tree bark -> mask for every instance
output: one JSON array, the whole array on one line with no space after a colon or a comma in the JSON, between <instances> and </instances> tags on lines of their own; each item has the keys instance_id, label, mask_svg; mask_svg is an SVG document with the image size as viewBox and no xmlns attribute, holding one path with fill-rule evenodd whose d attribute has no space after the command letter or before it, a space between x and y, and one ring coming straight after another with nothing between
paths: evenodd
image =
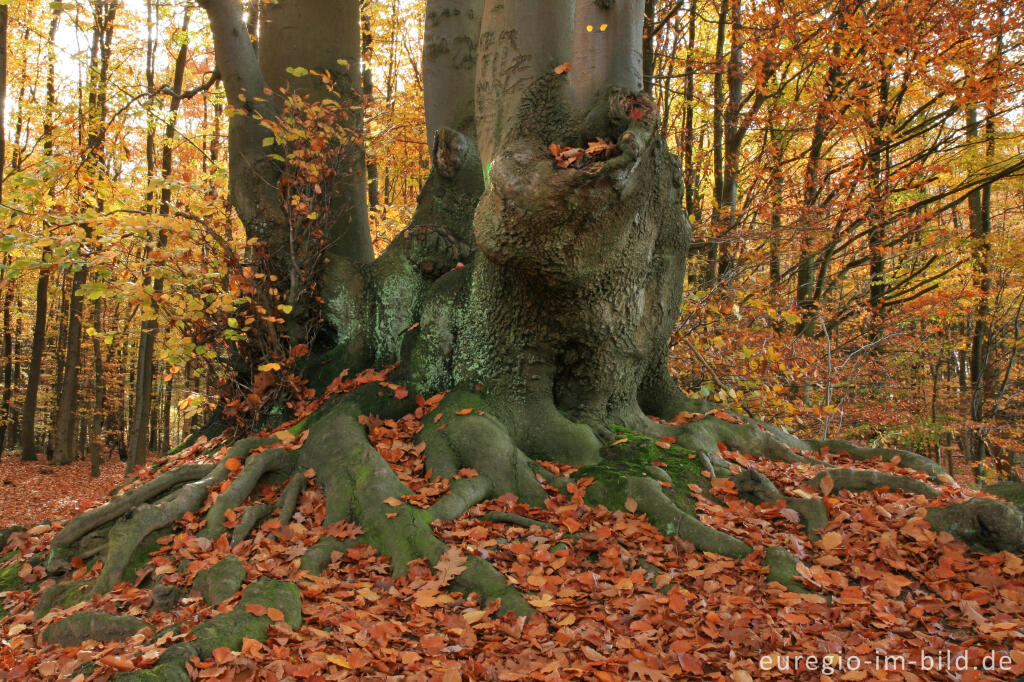
<instances>
[{"instance_id":1,"label":"tree bark","mask_svg":"<svg viewBox=\"0 0 1024 682\"><path fill-rule=\"evenodd\" d=\"M486 2L482 21L475 79L475 111L478 147L483 168L487 171L497 154L510 138L521 134L521 111L528 88L543 76L553 77L556 66L572 61L572 43L563 38L574 26L574 2L570 0L552 0L548 2ZM557 111L536 111L535 125L554 127ZM551 79L553 87L565 88L565 79Z\"/></svg>"},{"instance_id":2,"label":"tree bark","mask_svg":"<svg viewBox=\"0 0 1024 682\"><path fill-rule=\"evenodd\" d=\"M426 118L427 142L432 150L438 130L445 127L458 131L471 138L475 136L474 85L473 80L484 0L432 0L427 3L423 55L424 107Z\"/></svg>"},{"instance_id":3,"label":"tree bark","mask_svg":"<svg viewBox=\"0 0 1024 682\"><path fill-rule=\"evenodd\" d=\"M36 301L30 361L22 410L21 461L36 461L36 436L35 432L39 385L41 377L42 359L46 346L46 334L50 270L46 263L49 252L47 247L41 255L42 265L36 287ZM48 48L44 121L42 134L44 155L49 156L53 151L53 145L55 94L55 42L62 6L58 3L53 6L48 36Z\"/></svg>"},{"instance_id":4,"label":"tree bark","mask_svg":"<svg viewBox=\"0 0 1024 682\"><path fill-rule=\"evenodd\" d=\"M14 281L8 279L4 283L3 306L3 345L2 354L3 370L2 374L3 378L2 402L0 402L0 419L0 456L7 442L7 437L12 421L13 367L14 363L13 348L13 334L11 314L11 300L14 295Z\"/></svg>"},{"instance_id":5,"label":"tree bark","mask_svg":"<svg viewBox=\"0 0 1024 682\"><path fill-rule=\"evenodd\" d=\"M618 0L611 2L604 0L576 0L575 7L573 47L570 77L572 90L571 103L576 110L589 109L601 92L610 87L617 87L632 93L643 89L643 56L644 0Z\"/></svg>"},{"instance_id":6,"label":"tree bark","mask_svg":"<svg viewBox=\"0 0 1024 682\"><path fill-rule=\"evenodd\" d=\"M90 475L97 478L100 474L100 457L105 441L103 426L105 421L106 384L102 334L103 326L103 312L102 299L98 299L93 304L93 326L96 332L92 337L93 369L93 405L91 417L90 440L88 446L90 462Z\"/></svg>"},{"instance_id":7,"label":"tree bark","mask_svg":"<svg viewBox=\"0 0 1024 682\"><path fill-rule=\"evenodd\" d=\"M277 98L280 111L280 93L282 89L301 95L309 95L314 102L327 98L337 100L350 114L344 125L358 138L362 132L361 14L359 0L283 0L264 5L260 16L262 45L259 55L259 66L268 86ZM324 190L329 198L328 258L363 263L373 261L373 252L369 234L365 153L361 140L353 140L345 151L345 166ZM311 71L330 74L335 84L334 93L325 89L319 75L294 76L288 68L303 67Z\"/></svg>"}]
</instances>

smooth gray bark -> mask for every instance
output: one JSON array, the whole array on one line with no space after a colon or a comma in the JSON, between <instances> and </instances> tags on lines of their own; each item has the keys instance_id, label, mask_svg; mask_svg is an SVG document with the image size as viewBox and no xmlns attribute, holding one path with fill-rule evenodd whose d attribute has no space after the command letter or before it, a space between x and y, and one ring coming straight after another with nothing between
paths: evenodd
<instances>
[{"instance_id":1,"label":"smooth gray bark","mask_svg":"<svg viewBox=\"0 0 1024 682\"><path fill-rule=\"evenodd\" d=\"M259 66L268 85L278 100L283 87L298 95L309 95L313 101L334 99L347 109L349 118L342 123L358 135L362 128L360 0L281 0L263 5L260 19L262 40L259 55ZM365 152L361 141L353 140L345 150L345 166L324 190L331 196L328 257L363 263L373 261L367 210ZM329 73L334 80L336 92L327 91L318 75L296 76L288 70L295 67L302 67L316 73Z\"/></svg>"},{"instance_id":2,"label":"smooth gray bark","mask_svg":"<svg viewBox=\"0 0 1024 682\"><path fill-rule=\"evenodd\" d=\"M603 89L613 86L632 92L640 91L643 86L642 60L643 54L644 9L642 0L576 0L571 71L573 106L577 111L588 108Z\"/></svg>"},{"instance_id":3,"label":"smooth gray bark","mask_svg":"<svg viewBox=\"0 0 1024 682\"><path fill-rule=\"evenodd\" d=\"M518 0L514 2L488 0L485 4L478 50L475 85L476 99L476 121L481 162L486 169L509 137L515 134L524 97L529 87L543 75L552 74L557 66L571 61L573 44L564 37L573 33L574 0ZM536 111L537 119L543 119L553 112Z\"/></svg>"}]
</instances>

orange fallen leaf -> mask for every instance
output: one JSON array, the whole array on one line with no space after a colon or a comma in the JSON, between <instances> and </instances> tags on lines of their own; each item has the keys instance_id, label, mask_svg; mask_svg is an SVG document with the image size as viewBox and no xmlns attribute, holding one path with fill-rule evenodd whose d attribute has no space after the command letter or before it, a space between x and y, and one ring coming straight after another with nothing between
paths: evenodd
<instances>
[{"instance_id":1,"label":"orange fallen leaf","mask_svg":"<svg viewBox=\"0 0 1024 682\"><path fill-rule=\"evenodd\" d=\"M122 672L134 670L135 666L133 662L124 657L115 655L108 655L100 658L100 663Z\"/></svg>"}]
</instances>

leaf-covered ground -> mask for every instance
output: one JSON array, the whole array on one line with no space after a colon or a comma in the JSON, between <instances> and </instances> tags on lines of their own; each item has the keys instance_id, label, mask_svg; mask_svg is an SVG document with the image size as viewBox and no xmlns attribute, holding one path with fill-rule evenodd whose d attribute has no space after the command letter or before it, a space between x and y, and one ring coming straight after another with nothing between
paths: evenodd
<instances>
[{"instance_id":1,"label":"leaf-covered ground","mask_svg":"<svg viewBox=\"0 0 1024 682\"><path fill-rule=\"evenodd\" d=\"M55 466L40 462L21 462L17 452L6 452L0 462L0 528L16 525L30 525L49 519L64 519L105 499L108 494L123 482L124 464L116 458L101 463L100 477L90 477L90 464L86 461L76 461L66 466Z\"/></svg>"},{"instance_id":2,"label":"leaf-covered ground","mask_svg":"<svg viewBox=\"0 0 1024 682\"><path fill-rule=\"evenodd\" d=\"M324 501L317 487L306 488L292 523L265 522L250 539L230 548L226 535L213 542L195 537L203 516L189 515L178 532L160 539L161 548L133 584L123 583L110 593L34 621L30 610L46 577L41 567L21 571L29 589L8 593L2 602L10 612L0 625L0 679L73 678L83 661L98 663L85 679L106 680L118 671L152 666L164 649L190 632L154 634L175 623L193 624L232 608L239 596L211 608L194 591L171 612L154 610L147 580L177 585L189 592L195 574L232 552L244 562L247 583L266 576L294 581L302 592L304 624L293 631L275 611L267 643L247 639L239 651L217 649L211 659L190 662L193 679L242 680L643 680L715 680L1012 679L1024 672L1024 562L1012 554L980 555L945 533L934 534L922 518L928 500L899 492L849 493L809 485L819 467L762 460L748 454L722 451L726 460L764 472L787 495L825 497L831 521L817 541L809 540L788 509L740 501L728 479L712 480L712 491L725 505L699 504L703 521L742 538L757 550L743 561L697 553L684 541L663 536L639 515L589 507L582 502L586 480L565 497L552 489L544 509L529 508L507 497L480 504L455 522L434 522L435 533L453 548L433 569L424 563L412 565L408 577L393 578L388 560L362 545L337 555L321 577L299 571L300 558L325 532L343 539L360 533L351 523L323 529ZM426 507L447 487L423 469L422 447L412 443L422 419L458 419L460 414L437 416L435 396L400 421L363 418L376 447L414 492L406 501ZM142 617L150 627L122 642L66 648L42 643L44 626L77 611L97 609ZM538 613L528 618L495 615L496 607L445 590L471 553L487 559L525 593ZM762 556L767 546L784 546L799 558L800 579L810 593L798 595L767 579ZM45 553L59 524L37 526L11 537L6 550L22 560ZM518 514L539 522L530 527L481 520L488 511ZM970 493L951 483L943 487L939 503L960 500ZM265 485L251 504L271 502L282 489ZM833 464L867 467L838 452L824 455ZM873 467L922 478L894 462L874 462ZM209 443L174 457L185 462L209 451ZM74 577L87 578L99 570L79 563ZM184 560L190 560L185 574L173 570Z\"/></svg>"}]
</instances>

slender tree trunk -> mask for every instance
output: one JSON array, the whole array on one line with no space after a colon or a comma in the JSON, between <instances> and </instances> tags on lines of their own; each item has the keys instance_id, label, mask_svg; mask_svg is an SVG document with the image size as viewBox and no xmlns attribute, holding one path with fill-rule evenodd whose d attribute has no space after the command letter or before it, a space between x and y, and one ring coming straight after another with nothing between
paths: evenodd
<instances>
[{"instance_id":1,"label":"slender tree trunk","mask_svg":"<svg viewBox=\"0 0 1024 682\"><path fill-rule=\"evenodd\" d=\"M106 392L105 367L102 336L103 324L103 313L102 298L94 301L93 312L93 326L96 332L92 337L93 367L94 377L93 389L94 393L91 426L91 438L89 444L90 468L91 476L98 477L100 473L100 455L105 442L104 425Z\"/></svg>"},{"instance_id":2,"label":"slender tree trunk","mask_svg":"<svg viewBox=\"0 0 1024 682\"><path fill-rule=\"evenodd\" d=\"M147 435L146 424L152 411L151 399L153 383L153 357L158 329L158 308L164 287L164 278L157 276L153 282L153 304L152 317L142 322L137 363L134 407L130 430L127 459L125 465L125 475L130 474L136 466L143 463L151 447L155 445ZM176 132L176 117L181 101L188 47L184 41L180 46L175 62L171 99L169 104L161 154L161 176L164 181L161 191L159 212L161 216L169 216L171 205L171 189L168 181L173 173L173 152L172 145ZM187 37L190 17L186 8L182 23L181 34ZM157 246L162 249L167 243L167 234L160 229L157 239Z\"/></svg>"},{"instance_id":3,"label":"slender tree trunk","mask_svg":"<svg viewBox=\"0 0 1024 682\"><path fill-rule=\"evenodd\" d=\"M723 119L724 129L724 162L719 207L725 219L718 238L721 242L718 258L718 280L724 278L733 267L733 259L728 241L738 225L738 184L740 151L745 132L740 125L740 116L743 99L742 89L744 76L743 64L744 30L742 23L742 10L740 0L730 0L731 31L730 36L730 55L727 72L728 99Z\"/></svg>"},{"instance_id":4,"label":"slender tree trunk","mask_svg":"<svg viewBox=\"0 0 1024 682\"><path fill-rule=\"evenodd\" d=\"M655 24L657 4L656 0L644 0L643 56L642 60L643 80L644 92L653 98L654 92L655 58Z\"/></svg>"},{"instance_id":5,"label":"slender tree trunk","mask_svg":"<svg viewBox=\"0 0 1024 682\"><path fill-rule=\"evenodd\" d=\"M29 369L22 408L21 455L22 461L36 461L36 452L35 420L42 365L42 359L45 348L47 319L49 276L49 269L44 267L40 272L36 287L36 302Z\"/></svg>"},{"instance_id":6,"label":"slender tree trunk","mask_svg":"<svg viewBox=\"0 0 1024 682\"><path fill-rule=\"evenodd\" d=\"M171 406L173 394L172 390L173 384L173 376L162 387L163 398L161 405L161 419L159 445L160 452L167 452L170 448L170 418Z\"/></svg>"},{"instance_id":7,"label":"slender tree trunk","mask_svg":"<svg viewBox=\"0 0 1024 682\"><path fill-rule=\"evenodd\" d=\"M361 19L362 33L362 84L363 106L368 107L373 101L374 95L371 63L373 47L373 35L370 15L368 9L368 3L365 3ZM366 162L367 172L367 186L368 208L372 210L376 208L379 202L378 169L375 157L368 157Z\"/></svg>"},{"instance_id":8,"label":"slender tree trunk","mask_svg":"<svg viewBox=\"0 0 1024 682\"><path fill-rule=\"evenodd\" d=\"M14 335L13 362L13 377L16 379L22 376L23 372L22 358L24 349L23 336L23 300L20 295L17 299L16 314L16 323ZM18 409L12 407L12 426L8 433L8 448L18 448L20 444L22 420ZM14 397L18 397L16 392Z\"/></svg>"},{"instance_id":9,"label":"slender tree trunk","mask_svg":"<svg viewBox=\"0 0 1024 682\"><path fill-rule=\"evenodd\" d=\"M74 274L71 283L70 301L68 312L66 351L63 361L64 368L58 405L53 428L53 463L63 465L71 463L74 457L74 439L77 407L78 403L78 381L80 366L83 299L81 288L85 283L88 270L83 264Z\"/></svg>"},{"instance_id":10,"label":"slender tree trunk","mask_svg":"<svg viewBox=\"0 0 1024 682\"><path fill-rule=\"evenodd\" d=\"M93 7L93 39L90 56L88 143L87 152L90 158L90 170L98 176L105 172L104 149L106 118L106 91L115 17L119 0L95 0ZM71 286L68 322L67 352L64 361L65 369L54 430L54 463L69 464L74 456L73 436L78 403L78 383L80 367L83 298L80 290L88 277L88 267L84 260L84 254L79 254L83 261L74 273ZM91 238L91 227L85 225L86 241Z\"/></svg>"},{"instance_id":11,"label":"slender tree trunk","mask_svg":"<svg viewBox=\"0 0 1024 682\"><path fill-rule=\"evenodd\" d=\"M691 0L687 29L687 53L684 71L684 103L683 140L683 164L685 203L687 216L699 223L701 210L698 205L699 189L694 160L695 138L694 130L695 90L695 62L693 53L696 45L697 0Z\"/></svg>"},{"instance_id":12,"label":"slender tree trunk","mask_svg":"<svg viewBox=\"0 0 1024 682\"><path fill-rule=\"evenodd\" d=\"M3 384L2 403L0 403L0 441L0 456L7 442L8 431L12 420L13 368L14 361L13 350L13 334L11 314L11 300L15 295L14 281L9 279L4 282L3 309L3 349L2 353L3 371Z\"/></svg>"},{"instance_id":13,"label":"slender tree trunk","mask_svg":"<svg viewBox=\"0 0 1024 682\"><path fill-rule=\"evenodd\" d=\"M730 4L730 0L721 0L718 10L718 16L715 53L715 71L712 89L713 106L712 119L712 136L714 187L714 200L711 209L711 221L706 243L705 286L710 287L717 282L719 267L720 237L722 231L723 216L722 203L725 187L724 167L725 163L725 137L724 122L726 103L725 87L726 65L724 57L727 23Z\"/></svg>"},{"instance_id":14,"label":"slender tree trunk","mask_svg":"<svg viewBox=\"0 0 1024 682\"><path fill-rule=\"evenodd\" d=\"M815 293L815 272L817 261L814 239L819 211L819 201L821 194L821 169L822 155L825 143L834 126L832 111L833 103L839 93L842 70L839 60L841 46L837 41L832 48L834 60L827 72L823 97L817 108L803 177L803 192L799 222L800 251L797 264L796 303L802 314L802 319L797 332L803 335L812 333L816 326L814 319ZM840 19L841 26L845 27L845 20Z\"/></svg>"},{"instance_id":15,"label":"slender tree trunk","mask_svg":"<svg viewBox=\"0 0 1024 682\"><path fill-rule=\"evenodd\" d=\"M969 368L970 391L969 417L975 424L984 420L985 380L991 352L990 313L990 292L992 287L991 268L991 185L987 184L969 193L968 197L969 221L974 252L973 257L974 281L979 291L979 299L974 312L974 323L971 332L971 344ZM967 110L967 125L966 132L968 139L978 140L980 128L976 106ZM978 461L984 457L984 440L972 430L970 461ZM995 151L992 116L990 111L985 127L987 136L986 153L990 163Z\"/></svg>"},{"instance_id":16,"label":"slender tree trunk","mask_svg":"<svg viewBox=\"0 0 1024 682\"><path fill-rule=\"evenodd\" d=\"M879 109L872 122L872 130L867 157L870 191L867 209L869 227L868 236L869 262L869 303L873 318L873 337L880 333L878 327L881 321L886 291L884 246L886 221L888 212L888 171L885 129L889 119L889 75L885 73L878 84Z\"/></svg>"}]
</instances>

